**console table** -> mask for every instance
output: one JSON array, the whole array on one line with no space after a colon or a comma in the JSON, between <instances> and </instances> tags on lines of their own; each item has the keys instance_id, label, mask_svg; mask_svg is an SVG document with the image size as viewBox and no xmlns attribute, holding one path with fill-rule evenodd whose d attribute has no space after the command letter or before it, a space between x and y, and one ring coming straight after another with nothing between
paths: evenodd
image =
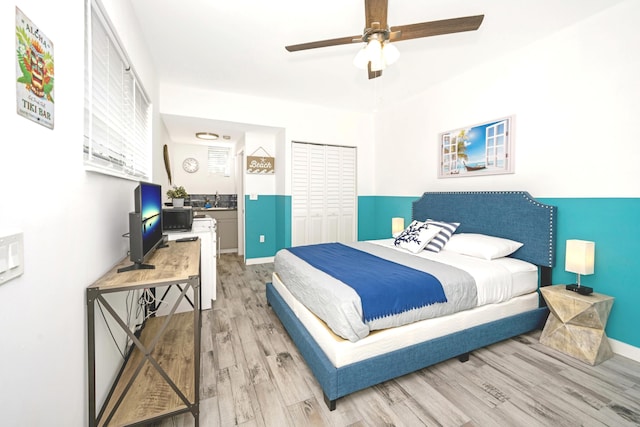
<instances>
[{"instance_id":1,"label":"console table","mask_svg":"<svg viewBox=\"0 0 640 427\"><path fill-rule=\"evenodd\" d=\"M200 330L201 323L200 300L200 240L189 242L168 242L168 247L157 249L147 263L155 265L155 269L129 271L118 273L117 269L130 264L129 258L124 259L86 290L88 341L89 413L89 426L124 426L150 423L166 417L189 412L194 416L195 426L199 426ZM133 343L132 347L99 412L96 409L96 339L96 321L102 321L102 314L116 322ZM174 302L166 316L152 316L145 321L142 330L137 333L131 329L105 297L109 293L170 286L178 285L181 290L180 297ZM194 310L177 314L175 310L190 290ZM95 311L99 304L102 312Z\"/></svg>"}]
</instances>

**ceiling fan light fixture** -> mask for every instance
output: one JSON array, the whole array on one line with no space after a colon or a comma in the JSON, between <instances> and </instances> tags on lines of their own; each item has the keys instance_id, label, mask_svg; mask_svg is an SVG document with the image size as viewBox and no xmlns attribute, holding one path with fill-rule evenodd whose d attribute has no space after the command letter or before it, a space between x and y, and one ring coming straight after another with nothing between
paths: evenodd
<instances>
[{"instance_id":1,"label":"ceiling fan light fixture","mask_svg":"<svg viewBox=\"0 0 640 427\"><path fill-rule=\"evenodd\" d=\"M369 61L366 50L366 45L361 49L360 49L354 58L353 62L354 66L355 66L360 69L365 70L367 69L367 65Z\"/></svg>"},{"instance_id":2,"label":"ceiling fan light fixture","mask_svg":"<svg viewBox=\"0 0 640 427\"><path fill-rule=\"evenodd\" d=\"M377 35L369 38L366 45L361 49L358 52L354 58L353 62L356 67L360 69L367 69L369 63L371 63L371 71L379 71L385 69L387 65L391 65L397 61L400 55L399 50L392 44L387 41L382 41Z\"/></svg>"},{"instance_id":3,"label":"ceiling fan light fixture","mask_svg":"<svg viewBox=\"0 0 640 427\"><path fill-rule=\"evenodd\" d=\"M371 63L371 71L375 72L384 70L386 66L382 58L377 58L376 60L372 60Z\"/></svg>"},{"instance_id":4,"label":"ceiling fan light fixture","mask_svg":"<svg viewBox=\"0 0 640 427\"><path fill-rule=\"evenodd\" d=\"M371 70L378 71L384 69L385 63L382 53L382 43L377 37L375 38L369 38L366 45L361 49L358 52L354 58L353 62L356 67L360 69L367 69L370 62L371 64Z\"/></svg>"},{"instance_id":5,"label":"ceiling fan light fixture","mask_svg":"<svg viewBox=\"0 0 640 427\"><path fill-rule=\"evenodd\" d=\"M382 53L383 58L386 65L390 65L394 63L399 59L400 53L398 49L392 44L386 41L383 46Z\"/></svg>"},{"instance_id":6,"label":"ceiling fan light fixture","mask_svg":"<svg viewBox=\"0 0 640 427\"><path fill-rule=\"evenodd\" d=\"M382 51L382 46L380 41L376 38L370 38L365 48L369 59L372 59L381 55Z\"/></svg>"}]
</instances>

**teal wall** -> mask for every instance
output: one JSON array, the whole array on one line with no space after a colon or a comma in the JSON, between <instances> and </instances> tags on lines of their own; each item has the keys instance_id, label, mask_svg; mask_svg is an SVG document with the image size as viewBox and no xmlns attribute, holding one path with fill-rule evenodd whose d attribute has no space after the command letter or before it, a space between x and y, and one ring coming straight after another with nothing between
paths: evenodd
<instances>
[{"instance_id":1,"label":"teal wall","mask_svg":"<svg viewBox=\"0 0 640 427\"><path fill-rule=\"evenodd\" d=\"M593 287L595 292L612 295L615 299L606 329L607 336L636 347L640 347L640 335L635 328L640 322L638 306L640 302L640 287L633 268L640 250L640 198L538 198L541 202L557 206L558 210L556 264L552 272L554 284L575 283L575 274L564 271L566 239L590 240L596 242L595 259L595 271L593 275L582 276L582 284ZM359 240L377 239L391 237L391 218L395 216L403 216L407 225L411 217L411 203L419 197L364 196L359 198Z\"/></svg>"},{"instance_id":2,"label":"teal wall","mask_svg":"<svg viewBox=\"0 0 640 427\"><path fill-rule=\"evenodd\" d=\"M249 259L256 258L273 257L279 249L290 246L291 242L291 196L273 195L259 195L257 200L250 200L248 194L245 198L245 257ZM260 235L265 235L265 243L260 243L259 239Z\"/></svg>"},{"instance_id":3,"label":"teal wall","mask_svg":"<svg viewBox=\"0 0 640 427\"><path fill-rule=\"evenodd\" d=\"M558 206L556 265L553 270L553 284L575 283L575 275L564 271L566 239L590 240L596 242L595 274L581 277L583 285L594 287L596 292L613 296L615 300L606 330L609 337L636 347L640 347L640 335L634 327L640 323L637 306L640 301L640 286L633 270L640 247L640 198L539 198L541 202ZM245 198L246 229L245 234L246 259L273 257L278 250L291 245L291 196L268 196L260 195L257 201ZM411 218L412 202L419 197L361 196L358 200L358 240L368 240L386 238L391 236L391 217L404 217L407 226ZM260 234L265 235L265 243L259 243Z\"/></svg>"},{"instance_id":4,"label":"teal wall","mask_svg":"<svg viewBox=\"0 0 640 427\"><path fill-rule=\"evenodd\" d=\"M553 270L554 283L573 283L576 279L575 274L564 271L566 239L573 239L595 241L595 262L594 275L581 276L581 283L594 288L595 292L613 296L615 300L606 330L608 336L636 347L640 347L640 335L636 328L640 321L638 306L640 302L640 284L635 277L634 266L640 253L640 198L540 198L542 202L558 206L557 253L556 266Z\"/></svg>"},{"instance_id":5,"label":"teal wall","mask_svg":"<svg viewBox=\"0 0 640 427\"><path fill-rule=\"evenodd\" d=\"M391 237L391 218L396 217L401 217L405 218L405 225L409 224L412 214L412 203L419 197L396 197L374 196L362 196L358 198L358 241L388 238Z\"/></svg>"},{"instance_id":6,"label":"teal wall","mask_svg":"<svg viewBox=\"0 0 640 427\"><path fill-rule=\"evenodd\" d=\"M276 225L277 228L276 233L276 251L283 248L291 246L291 196L276 196L276 216L277 220Z\"/></svg>"}]
</instances>

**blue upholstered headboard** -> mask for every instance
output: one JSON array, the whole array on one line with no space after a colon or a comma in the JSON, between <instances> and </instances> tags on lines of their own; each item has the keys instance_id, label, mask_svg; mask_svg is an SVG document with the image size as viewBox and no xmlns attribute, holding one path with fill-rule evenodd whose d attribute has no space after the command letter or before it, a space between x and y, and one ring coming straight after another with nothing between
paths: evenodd
<instances>
[{"instance_id":1,"label":"blue upholstered headboard","mask_svg":"<svg viewBox=\"0 0 640 427\"><path fill-rule=\"evenodd\" d=\"M488 191L486 192L425 192L421 198L413 202L412 218L422 221L430 219L461 223L455 233L480 233L509 239L521 242L525 244L511 256L544 267L553 267L555 263L555 244L557 208L537 201L524 191Z\"/></svg>"}]
</instances>

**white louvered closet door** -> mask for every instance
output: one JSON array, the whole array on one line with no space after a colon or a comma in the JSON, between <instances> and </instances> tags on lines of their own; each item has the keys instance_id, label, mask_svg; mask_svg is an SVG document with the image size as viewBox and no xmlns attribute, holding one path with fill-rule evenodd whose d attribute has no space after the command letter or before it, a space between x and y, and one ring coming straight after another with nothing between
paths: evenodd
<instances>
[{"instance_id":1,"label":"white louvered closet door","mask_svg":"<svg viewBox=\"0 0 640 427\"><path fill-rule=\"evenodd\" d=\"M356 149L351 147L331 146L293 142L292 189L292 246L329 242L350 242L356 239L357 200L356 187Z\"/></svg>"},{"instance_id":2,"label":"white louvered closet door","mask_svg":"<svg viewBox=\"0 0 640 427\"><path fill-rule=\"evenodd\" d=\"M356 178L357 174L356 161L356 148L341 147L341 171L340 175L341 179L340 188L341 189L340 196L340 218L338 238L336 240L342 242L352 242L357 240L357 183Z\"/></svg>"},{"instance_id":3,"label":"white louvered closet door","mask_svg":"<svg viewBox=\"0 0 640 427\"><path fill-rule=\"evenodd\" d=\"M309 188L310 177L309 174L309 163L310 165L308 144L293 143L292 146L292 235L292 246L298 246L306 244L308 237L307 233L309 220L308 208Z\"/></svg>"},{"instance_id":4,"label":"white louvered closet door","mask_svg":"<svg viewBox=\"0 0 640 427\"><path fill-rule=\"evenodd\" d=\"M325 159L324 146L318 145L309 145L309 182L307 203L308 209L308 228L306 233L308 242L324 242L324 236L326 232L325 211Z\"/></svg>"}]
</instances>

